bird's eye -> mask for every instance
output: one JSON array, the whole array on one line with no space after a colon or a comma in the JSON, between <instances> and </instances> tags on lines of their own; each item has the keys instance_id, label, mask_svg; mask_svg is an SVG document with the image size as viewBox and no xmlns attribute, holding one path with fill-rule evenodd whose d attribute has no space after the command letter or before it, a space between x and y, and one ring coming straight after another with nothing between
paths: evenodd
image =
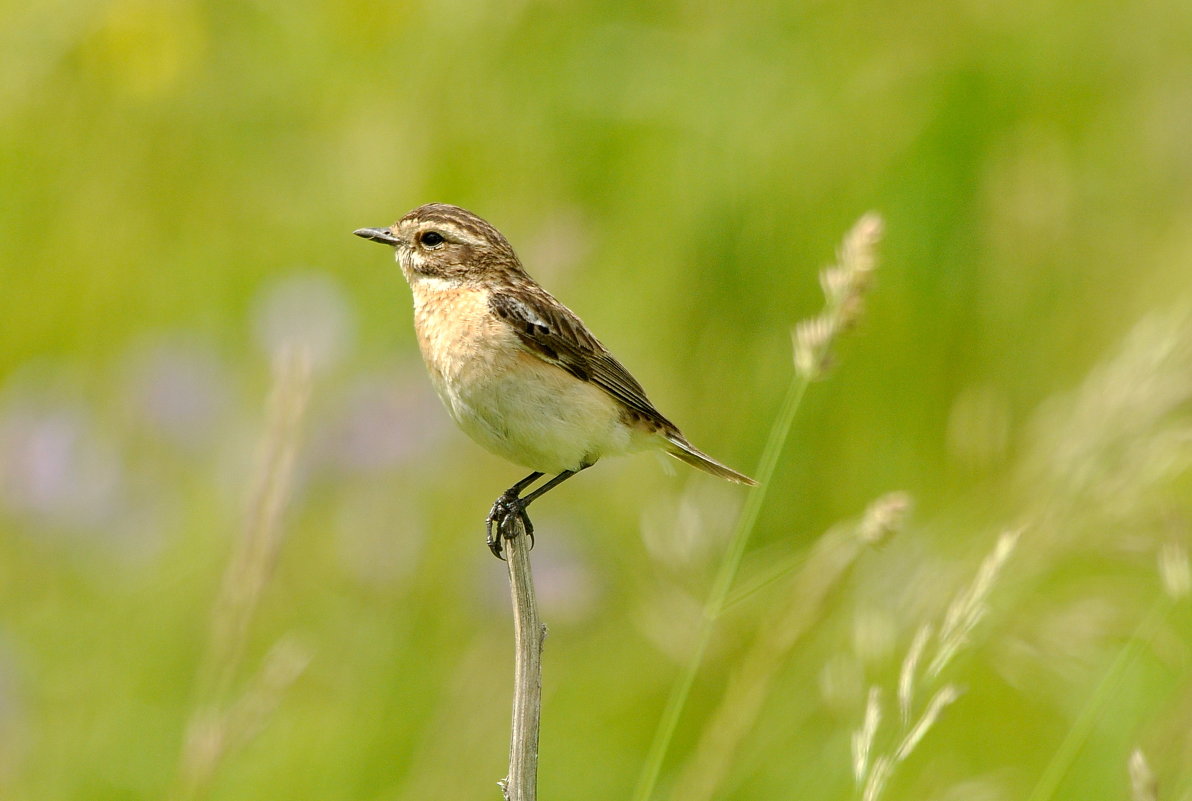
<instances>
[{"instance_id":1,"label":"bird's eye","mask_svg":"<svg viewBox=\"0 0 1192 801\"><path fill-rule=\"evenodd\" d=\"M424 233L420 238L420 242L423 246L430 247L435 247L441 244L445 241L443 235L436 231L431 230Z\"/></svg>"}]
</instances>

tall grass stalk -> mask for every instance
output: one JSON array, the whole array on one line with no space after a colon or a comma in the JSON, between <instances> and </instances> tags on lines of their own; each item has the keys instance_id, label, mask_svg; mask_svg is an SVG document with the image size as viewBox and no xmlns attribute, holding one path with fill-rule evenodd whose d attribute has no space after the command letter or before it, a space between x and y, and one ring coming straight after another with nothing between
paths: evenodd
<instances>
[{"instance_id":1,"label":"tall grass stalk","mask_svg":"<svg viewBox=\"0 0 1192 801\"><path fill-rule=\"evenodd\" d=\"M803 567L794 577L785 598L757 628L757 634L736 667L718 706L702 729L699 742L683 768L672 794L675 801L709 801L727 776L740 745L756 723L775 679L794 646L819 619L825 600L866 547L882 542L900 527L910 507L910 497L900 492L886 495L873 502L859 521L835 526L817 542Z\"/></svg>"},{"instance_id":2,"label":"tall grass stalk","mask_svg":"<svg viewBox=\"0 0 1192 801\"><path fill-rule=\"evenodd\" d=\"M238 697L231 699L231 688L243 665L250 627L273 572L282 539L281 516L290 493L302 422L310 392L310 362L305 353L287 350L278 356L244 527L230 557L211 614L210 634L200 662L194 708L185 732L175 785L169 797L174 800L195 798L207 787L220 761L231 750L254 736L277 706L285 689L303 672L309 660L307 649L288 637L276 643Z\"/></svg>"},{"instance_id":3,"label":"tall grass stalk","mask_svg":"<svg viewBox=\"0 0 1192 801\"><path fill-rule=\"evenodd\" d=\"M1042 773L1027 801L1048 801L1053 798L1094 729L1110 699L1116 697L1125 671L1145 646L1151 643L1165 617L1172 607L1174 599L1167 594L1157 599L1124 646L1120 649Z\"/></svg>"},{"instance_id":4,"label":"tall grass stalk","mask_svg":"<svg viewBox=\"0 0 1192 801\"><path fill-rule=\"evenodd\" d=\"M1158 801L1157 782L1144 753L1137 747L1129 756L1127 768L1131 780L1132 796L1132 801Z\"/></svg>"},{"instance_id":5,"label":"tall grass stalk","mask_svg":"<svg viewBox=\"0 0 1192 801\"><path fill-rule=\"evenodd\" d=\"M918 716L912 721L916 686L935 680L952 660L969 642L969 636L988 611L987 600L1008 559L1014 552L1020 538L1020 530L1001 533L993 550L982 562L973 581L953 598L938 629L929 622L921 626L915 636L900 669L897 690L900 714L892 745L879 753L875 745L882 718L882 693L878 686L871 687L864 717L852 740L853 770L862 801L877 801L897 766L911 754L938 720L945 709L959 698L960 690L955 684L946 684L935 691ZM923 671L919 669L933 636L936 644L934 656Z\"/></svg>"},{"instance_id":6,"label":"tall grass stalk","mask_svg":"<svg viewBox=\"0 0 1192 801\"><path fill-rule=\"evenodd\" d=\"M859 319L864 295L870 284L876 260L876 246L882 234L882 220L876 213L870 213L863 216L845 236L835 265L821 271L821 283L825 296L825 308L817 317L801 322L794 331L795 373L773 424L755 475L760 484L748 496L704 608L695 644L686 664L676 679L661 716L632 797L633 801L647 801L652 797L675 731L716 626L725 606L787 440L797 412L811 382L823 376L828 368L835 339Z\"/></svg>"}]
</instances>

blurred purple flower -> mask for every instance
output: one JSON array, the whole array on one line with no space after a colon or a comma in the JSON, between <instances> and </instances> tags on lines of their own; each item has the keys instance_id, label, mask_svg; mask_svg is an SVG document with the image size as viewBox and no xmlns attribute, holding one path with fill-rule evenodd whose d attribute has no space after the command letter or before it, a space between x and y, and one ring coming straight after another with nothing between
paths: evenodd
<instances>
[{"instance_id":1,"label":"blurred purple flower","mask_svg":"<svg viewBox=\"0 0 1192 801\"><path fill-rule=\"evenodd\" d=\"M384 470L400 465L428 451L444 429L445 415L430 390L420 369L360 376L350 384L327 420L316 433L314 450L319 461L347 472Z\"/></svg>"},{"instance_id":2,"label":"blurred purple flower","mask_svg":"<svg viewBox=\"0 0 1192 801\"><path fill-rule=\"evenodd\" d=\"M127 360L127 377L130 411L155 433L177 444L191 448L210 444L228 404L229 391L228 376L213 347L207 343L193 341L174 335L158 335L153 340L134 347Z\"/></svg>"},{"instance_id":3,"label":"blurred purple flower","mask_svg":"<svg viewBox=\"0 0 1192 801\"><path fill-rule=\"evenodd\" d=\"M536 591L543 612L553 623L573 625L589 620L600 610L605 593L602 577L587 555L574 544L596 535L573 518L545 516L534 520L538 532L549 532L549 544L541 541L533 554ZM492 556L483 547L472 550L476 568L482 572L483 579L474 583L476 598L485 609L496 615L508 615L509 587L503 571L491 569Z\"/></svg>"},{"instance_id":4,"label":"blurred purple flower","mask_svg":"<svg viewBox=\"0 0 1192 801\"><path fill-rule=\"evenodd\" d=\"M350 348L355 334L355 316L345 294L336 280L324 272L305 272L281 277L264 287L259 294L252 313L254 330L258 344L274 359L287 349L298 348L307 353L315 370L324 369L337 363Z\"/></svg>"},{"instance_id":5,"label":"blurred purple flower","mask_svg":"<svg viewBox=\"0 0 1192 801\"><path fill-rule=\"evenodd\" d=\"M570 546L569 540L564 536L559 538L549 551L545 549L538 555L535 570L538 585L537 592L543 607L550 611L551 617L561 623L575 623L587 619L595 612L602 594L600 583L590 564L580 553ZM552 535L558 528L557 524L552 530Z\"/></svg>"},{"instance_id":6,"label":"blurred purple flower","mask_svg":"<svg viewBox=\"0 0 1192 801\"><path fill-rule=\"evenodd\" d=\"M89 409L73 397L79 394L64 386L59 377L32 366L12 377L0 398L0 500L12 511L40 518L45 524L73 526L101 526L118 512L124 482L124 470L115 447L105 439L92 421Z\"/></svg>"}]
</instances>

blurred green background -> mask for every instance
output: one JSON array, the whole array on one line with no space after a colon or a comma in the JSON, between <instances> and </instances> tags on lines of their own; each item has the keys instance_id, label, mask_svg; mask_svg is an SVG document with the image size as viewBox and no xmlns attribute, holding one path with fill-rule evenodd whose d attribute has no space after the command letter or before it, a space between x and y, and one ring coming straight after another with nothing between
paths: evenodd
<instances>
[{"instance_id":1,"label":"blurred green background","mask_svg":"<svg viewBox=\"0 0 1192 801\"><path fill-rule=\"evenodd\" d=\"M512 650L504 571L483 546L482 518L493 498L524 472L484 453L453 428L429 389L411 332L409 292L386 251L350 236L431 200L463 204L504 230L535 277L578 312L700 448L752 472L791 376L790 328L822 304L817 274L861 212L880 210L889 230L864 321L841 345L831 378L812 385L772 482L739 579L744 593L721 622L665 760L656 798L672 796L744 655L773 635L766 622L794 596L803 559L823 532L890 490L908 490L917 508L889 543L865 551L814 610L811 630L772 669L764 702L710 796L724 800L857 798L849 745L875 685L885 702L873 749L892 754L906 728L895 703L901 665L924 623L937 628L1003 530L1021 527L1021 539L980 606L986 611L951 664L916 693L915 710L942 685L960 690L880 794L891 799L1152 798L1132 783L1126 760L1139 747L1165 799L1192 799L1192 625L1186 586L1192 489L1192 5L1183 2L501 3L224 2L220 0L44 0L0 11L0 795L7 799L494 799L505 768ZM671 683L690 654L703 603L746 490L639 457L604 463L535 506L535 566L548 625L540 789L543 798L630 798ZM256 555L254 579L231 572L239 541L273 532L276 555ZM272 368L293 345L311 354L309 385ZM281 406L310 394L293 431L269 413L271 391ZM282 511L253 516L261 485L288 490Z\"/></svg>"}]
</instances>

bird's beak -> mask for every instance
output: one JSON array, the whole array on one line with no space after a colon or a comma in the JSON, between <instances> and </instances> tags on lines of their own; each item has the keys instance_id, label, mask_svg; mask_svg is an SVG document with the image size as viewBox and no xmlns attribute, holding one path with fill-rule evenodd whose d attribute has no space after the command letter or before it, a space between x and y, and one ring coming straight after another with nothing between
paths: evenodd
<instances>
[{"instance_id":1,"label":"bird's beak","mask_svg":"<svg viewBox=\"0 0 1192 801\"><path fill-rule=\"evenodd\" d=\"M387 228L364 228L353 231L354 235L373 241L385 244L392 246L396 246L401 241Z\"/></svg>"}]
</instances>

